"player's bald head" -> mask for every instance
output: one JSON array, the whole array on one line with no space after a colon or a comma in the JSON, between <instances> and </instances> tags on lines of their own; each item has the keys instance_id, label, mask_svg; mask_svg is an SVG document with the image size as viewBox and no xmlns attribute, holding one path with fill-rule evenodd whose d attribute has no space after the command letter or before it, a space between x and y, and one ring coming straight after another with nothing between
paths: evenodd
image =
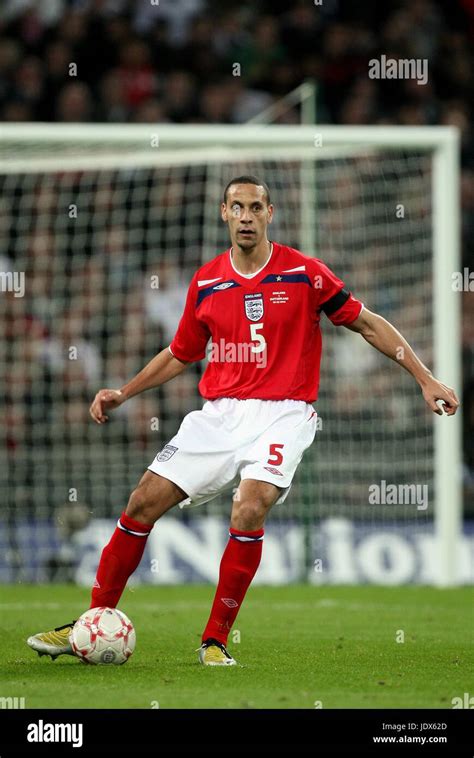
<instances>
[{"instance_id":1,"label":"player's bald head","mask_svg":"<svg viewBox=\"0 0 474 758\"><path fill-rule=\"evenodd\" d=\"M268 185L261 179L254 175L243 175L238 177L234 177L227 185L224 191L224 203L227 203L229 189L234 185L247 184L254 185L261 188L267 205L271 205L270 192Z\"/></svg>"}]
</instances>

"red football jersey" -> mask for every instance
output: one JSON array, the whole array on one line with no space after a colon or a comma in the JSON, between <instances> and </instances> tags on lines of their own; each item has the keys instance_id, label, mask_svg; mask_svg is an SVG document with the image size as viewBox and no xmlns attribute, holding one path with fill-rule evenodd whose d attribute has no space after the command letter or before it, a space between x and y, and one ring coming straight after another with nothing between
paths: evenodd
<instances>
[{"instance_id":1,"label":"red football jersey","mask_svg":"<svg viewBox=\"0 0 474 758\"><path fill-rule=\"evenodd\" d=\"M208 348L209 361L199 384L200 394L207 399L230 397L240 399L254 398L271 400L292 399L312 402L317 398L322 346L319 316L323 310L335 325L350 324L358 317L363 307L344 287L344 283L319 259L310 257L290 247L273 243L271 255L263 268L249 278L241 274L234 268L230 249L203 265L194 276L189 287L185 308L170 349L173 355L180 360L190 362L201 360L206 356L207 343L212 340Z\"/></svg>"}]
</instances>

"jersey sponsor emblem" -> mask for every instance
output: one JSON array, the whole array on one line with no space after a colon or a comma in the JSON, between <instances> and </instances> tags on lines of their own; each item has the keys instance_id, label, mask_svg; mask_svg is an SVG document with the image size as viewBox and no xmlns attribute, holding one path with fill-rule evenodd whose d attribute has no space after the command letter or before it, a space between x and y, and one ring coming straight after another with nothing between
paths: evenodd
<instances>
[{"instance_id":1,"label":"jersey sponsor emblem","mask_svg":"<svg viewBox=\"0 0 474 758\"><path fill-rule=\"evenodd\" d=\"M254 322L260 321L263 316L264 312L264 306L263 297L262 293L253 293L244 295L245 312L248 319Z\"/></svg>"},{"instance_id":2,"label":"jersey sponsor emblem","mask_svg":"<svg viewBox=\"0 0 474 758\"><path fill-rule=\"evenodd\" d=\"M171 445L167 444L156 457L157 462L165 462L169 460L175 453L179 449Z\"/></svg>"},{"instance_id":3,"label":"jersey sponsor emblem","mask_svg":"<svg viewBox=\"0 0 474 758\"><path fill-rule=\"evenodd\" d=\"M223 284L217 285L213 287L213 290L223 290L228 288L229 287L233 286L233 282L224 282Z\"/></svg>"},{"instance_id":4,"label":"jersey sponsor emblem","mask_svg":"<svg viewBox=\"0 0 474 758\"><path fill-rule=\"evenodd\" d=\"M238 602L231 598L221 598L221 600L226 606L230 608L234 608L238 606Z\"/></svg>"},{"instance_id":5,"label":"jersey sponsor emblem","mask_svg":"<svg viewBox=\"0 0 474 758\"><path fill-rule=\"evenodd\" d=\"M265 466L264 468L271 473L275 475L282 476L284 475L277 469L273 467L271 467Z\"/></svg>"}]
</instances>

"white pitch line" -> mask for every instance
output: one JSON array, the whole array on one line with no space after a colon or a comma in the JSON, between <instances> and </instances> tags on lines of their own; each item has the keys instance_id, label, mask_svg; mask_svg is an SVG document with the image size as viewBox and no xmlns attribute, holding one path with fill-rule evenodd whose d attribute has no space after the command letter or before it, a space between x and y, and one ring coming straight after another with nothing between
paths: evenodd
<instances>
[{"instance_id":1,"label":"white pitch line","mask_svg":"<svg viewBox=\"0 0 474 758\"><path fill-rule=\"evenodd\" d=\"M305 611L318 608L340 608L346 611L376 611L381 610L399 612L406 611L406 605L392 605L388 603L348 603L330 598L323 598L319 600L304 602L266 602L263 607L267 610ZM132 602L136 604L139 610L166 612L208 609L212 600L211 594L208 601L191 602L183 601L162 603L158 599L155 604L148 601L141 602L139 598L133 597ZM34 601L30 603L0 603L0 611L25 611L37 609L58 611L70 608L79 612L79 603L70 601L58 603L52 602L38 602ZM245 604L245 608L262 608L262 601L248 600ZM421 612L434 610L431 605L422 606L418 605L416 610ZM124 598L125 603L132 598Z\"/></svg>"},{"instance_id":2,"label":"white pitch line","mask_svg":"<svg viewBox=\"0 0 474 758\"><path fill-rule=\"evenodd\" d=\"M58 603L32 602L30 603L0 603L0 610L28 610L37 609L58 610L65 607L72 607L78 604L66 603Z\"/></svg>"}]
</instances>

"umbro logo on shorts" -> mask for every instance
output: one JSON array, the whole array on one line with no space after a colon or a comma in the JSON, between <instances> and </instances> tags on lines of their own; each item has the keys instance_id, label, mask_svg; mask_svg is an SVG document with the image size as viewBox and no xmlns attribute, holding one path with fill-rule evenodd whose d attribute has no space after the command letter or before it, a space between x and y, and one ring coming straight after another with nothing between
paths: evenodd
<instances>
[{"instance_id":1,"label":"umbro logo on shorts","mask_svg":"<svg viewBox=\"0 0 474 758\"><path fill-rule=\"evenodd\" d=\"M167 461L174 455L178 448L168 444L164 446L164 447L156 457L157 462L163 462Z\"/></svg>"},{"instance_id":2,"label":"umbro logo on shorts","mask_svg":"<svg viewBox=\"0 0 474 758\"><path fill-rule=\"evenodd\" d=\"M221 598L222 602L227 606L230 608L234 608L238 606L238 604L234 599L230 598Z\"/></svg>"},{"instance_id":3,"label":"umbro logo on shorts","mask_svg":"<svg viewBox=\"0 0 474 758\"><path fill-rule=\"evenodd\" d=\"M275 475L283 476L283 474L277 469L273 467L271 467L265 466L264 468L271 473Z\"/></svg>"}]
</instances>

